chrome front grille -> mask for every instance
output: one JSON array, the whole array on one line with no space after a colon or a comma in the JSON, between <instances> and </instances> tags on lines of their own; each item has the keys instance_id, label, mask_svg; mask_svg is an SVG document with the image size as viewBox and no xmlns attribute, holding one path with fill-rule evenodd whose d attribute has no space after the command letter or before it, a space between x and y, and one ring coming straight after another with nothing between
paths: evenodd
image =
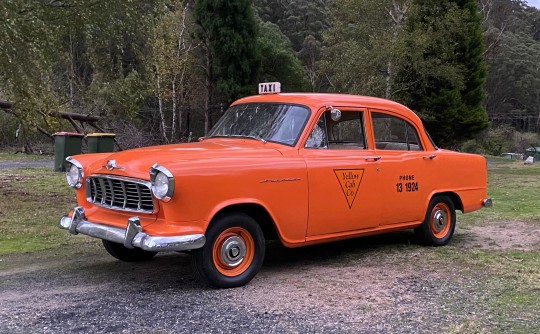
<instances>
[{"instance_id":1,"label":"chrome front grille","mask_svg":"<svg viewBox=\"0 0 540 334\"><path fill-rule=\"evenodd\" d=\"M152 195L150 182L142 180L110 175L92 175L86 179L86 188L87 200L96 205L112 209L130 211L149 213L154 212L154 201Z\"/></svg>"}]
</instances>

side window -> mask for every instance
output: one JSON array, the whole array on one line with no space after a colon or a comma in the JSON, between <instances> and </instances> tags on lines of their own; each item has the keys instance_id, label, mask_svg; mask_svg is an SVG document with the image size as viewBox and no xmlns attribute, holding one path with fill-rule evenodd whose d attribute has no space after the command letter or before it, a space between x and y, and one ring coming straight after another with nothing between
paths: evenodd
<instances>
[{"instance_id":1,"label":"side window","mask_svg":"<svg viewBox=\"0 0 540 334\"><path fill-rule=\"evenodd\" d=\"M339 112L340 116L338 118L335 114L332 118L332 111L325 111L312 131L306 143L306 148L346 149L366 149L365 141L363 119L363 113L355 111L347 111Z\"/></svg>"},{"instance_id":2,"label":"side window","mask_svg":"<svg viewBox=\"0 0 540 334\"><path fill-rule=\"evenodd\" d=\"M422 147L417 133L414 127L406 121L397 117L381 113L373 112L372 117L376 148L383 150L390 150L421 151Z\"/></svg>"}]
</instances>

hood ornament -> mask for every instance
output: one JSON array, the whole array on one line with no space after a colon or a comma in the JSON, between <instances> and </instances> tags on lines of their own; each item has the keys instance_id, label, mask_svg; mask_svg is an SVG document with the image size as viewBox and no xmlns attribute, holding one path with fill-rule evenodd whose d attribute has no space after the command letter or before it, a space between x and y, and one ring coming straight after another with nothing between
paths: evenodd
<instances>
[{"instance_id":1,"label":"hood ornament","mask_svg":"<svg viewBox=\"0 0 540 334\"><path fill-rule=\"evenodd\" d=\"M115 169L124 169L123 167L119 166L116 165L116 160L108 160L106 165L104 166L107 170L111 171Z\"/></svg>"}]
</instances>

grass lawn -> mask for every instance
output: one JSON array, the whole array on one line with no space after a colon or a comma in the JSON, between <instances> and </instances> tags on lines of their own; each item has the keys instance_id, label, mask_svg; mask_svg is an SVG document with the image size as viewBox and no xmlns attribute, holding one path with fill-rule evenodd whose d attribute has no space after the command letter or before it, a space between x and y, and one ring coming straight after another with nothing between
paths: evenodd
<instances>
[{"instance_id":1,"label":"grass lawn","mask_svg":"<svg viewBox=\"0 0 540 334\"><path fill-rule=\"evenodd\" d=\"M0 152L0 161L16 160L17 161L51 161L55 158L51 155L47 154L31 154L17 153L17 154L6 152Z\"/></svg>"},{"instance_id":2,"label":"grass lawn","mask_svg":"<svg viewBox=\"0 0 540 334\"><path fill-rule=\"evenodd\" d=\"M75 206L75 198L73 190L67 186L64 173L57 173L48 168L29 168L25 169L0 169L0 254L29 252L62 246L74 243L81 242L84 238L71 238L69 234L57 227L60 216L65 214Z\"/></svg>"},{"instance_id":3,"label":"grass lawn","mask_svg":"<svg viewBox=\"0 0 540 334\"><path fill-rule=\"evenodd\" d=\"M488 157L488 196L492 198L494 202L494 207L488 210L483 210L457 217L460 223L473 223L481 221L520 220L531 222L540 223L540 162L533 165L524 165L523 162L509 160L496 157Z\"/></svg>"}]
</instances>

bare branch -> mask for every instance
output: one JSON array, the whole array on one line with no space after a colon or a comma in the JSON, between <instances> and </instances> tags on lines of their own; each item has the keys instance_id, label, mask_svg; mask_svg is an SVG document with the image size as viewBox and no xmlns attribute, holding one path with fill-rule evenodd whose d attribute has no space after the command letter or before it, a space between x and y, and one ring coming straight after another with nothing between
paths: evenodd
<instances>
[{"instance_id":1,"label":"bare branch","mask_svg":"<svg viewBox=\"0 0 540 334\"><path fill-rule=\"evenodd\" d=\"M85 122L96 122L100 120L99 117L88 115L84 115L75 113L65 112L60 112L53 110L49 112L49 116L56 117L60 117L69 120L69 119L74 120Z\"/></svg>"},{"instance_id":2,"label":"bare branch","mask_svg":"<svg viewBox=\"0 0 540 334\"><path fill-rule=\"evenodd\" d=\"M505 31L505 25L504 23L499 32L499 33L493 42L486 48L482 54L484 56L490 52L492 48L494 48L500 42L501 38Z\"/></svg>"}]
</instances>

